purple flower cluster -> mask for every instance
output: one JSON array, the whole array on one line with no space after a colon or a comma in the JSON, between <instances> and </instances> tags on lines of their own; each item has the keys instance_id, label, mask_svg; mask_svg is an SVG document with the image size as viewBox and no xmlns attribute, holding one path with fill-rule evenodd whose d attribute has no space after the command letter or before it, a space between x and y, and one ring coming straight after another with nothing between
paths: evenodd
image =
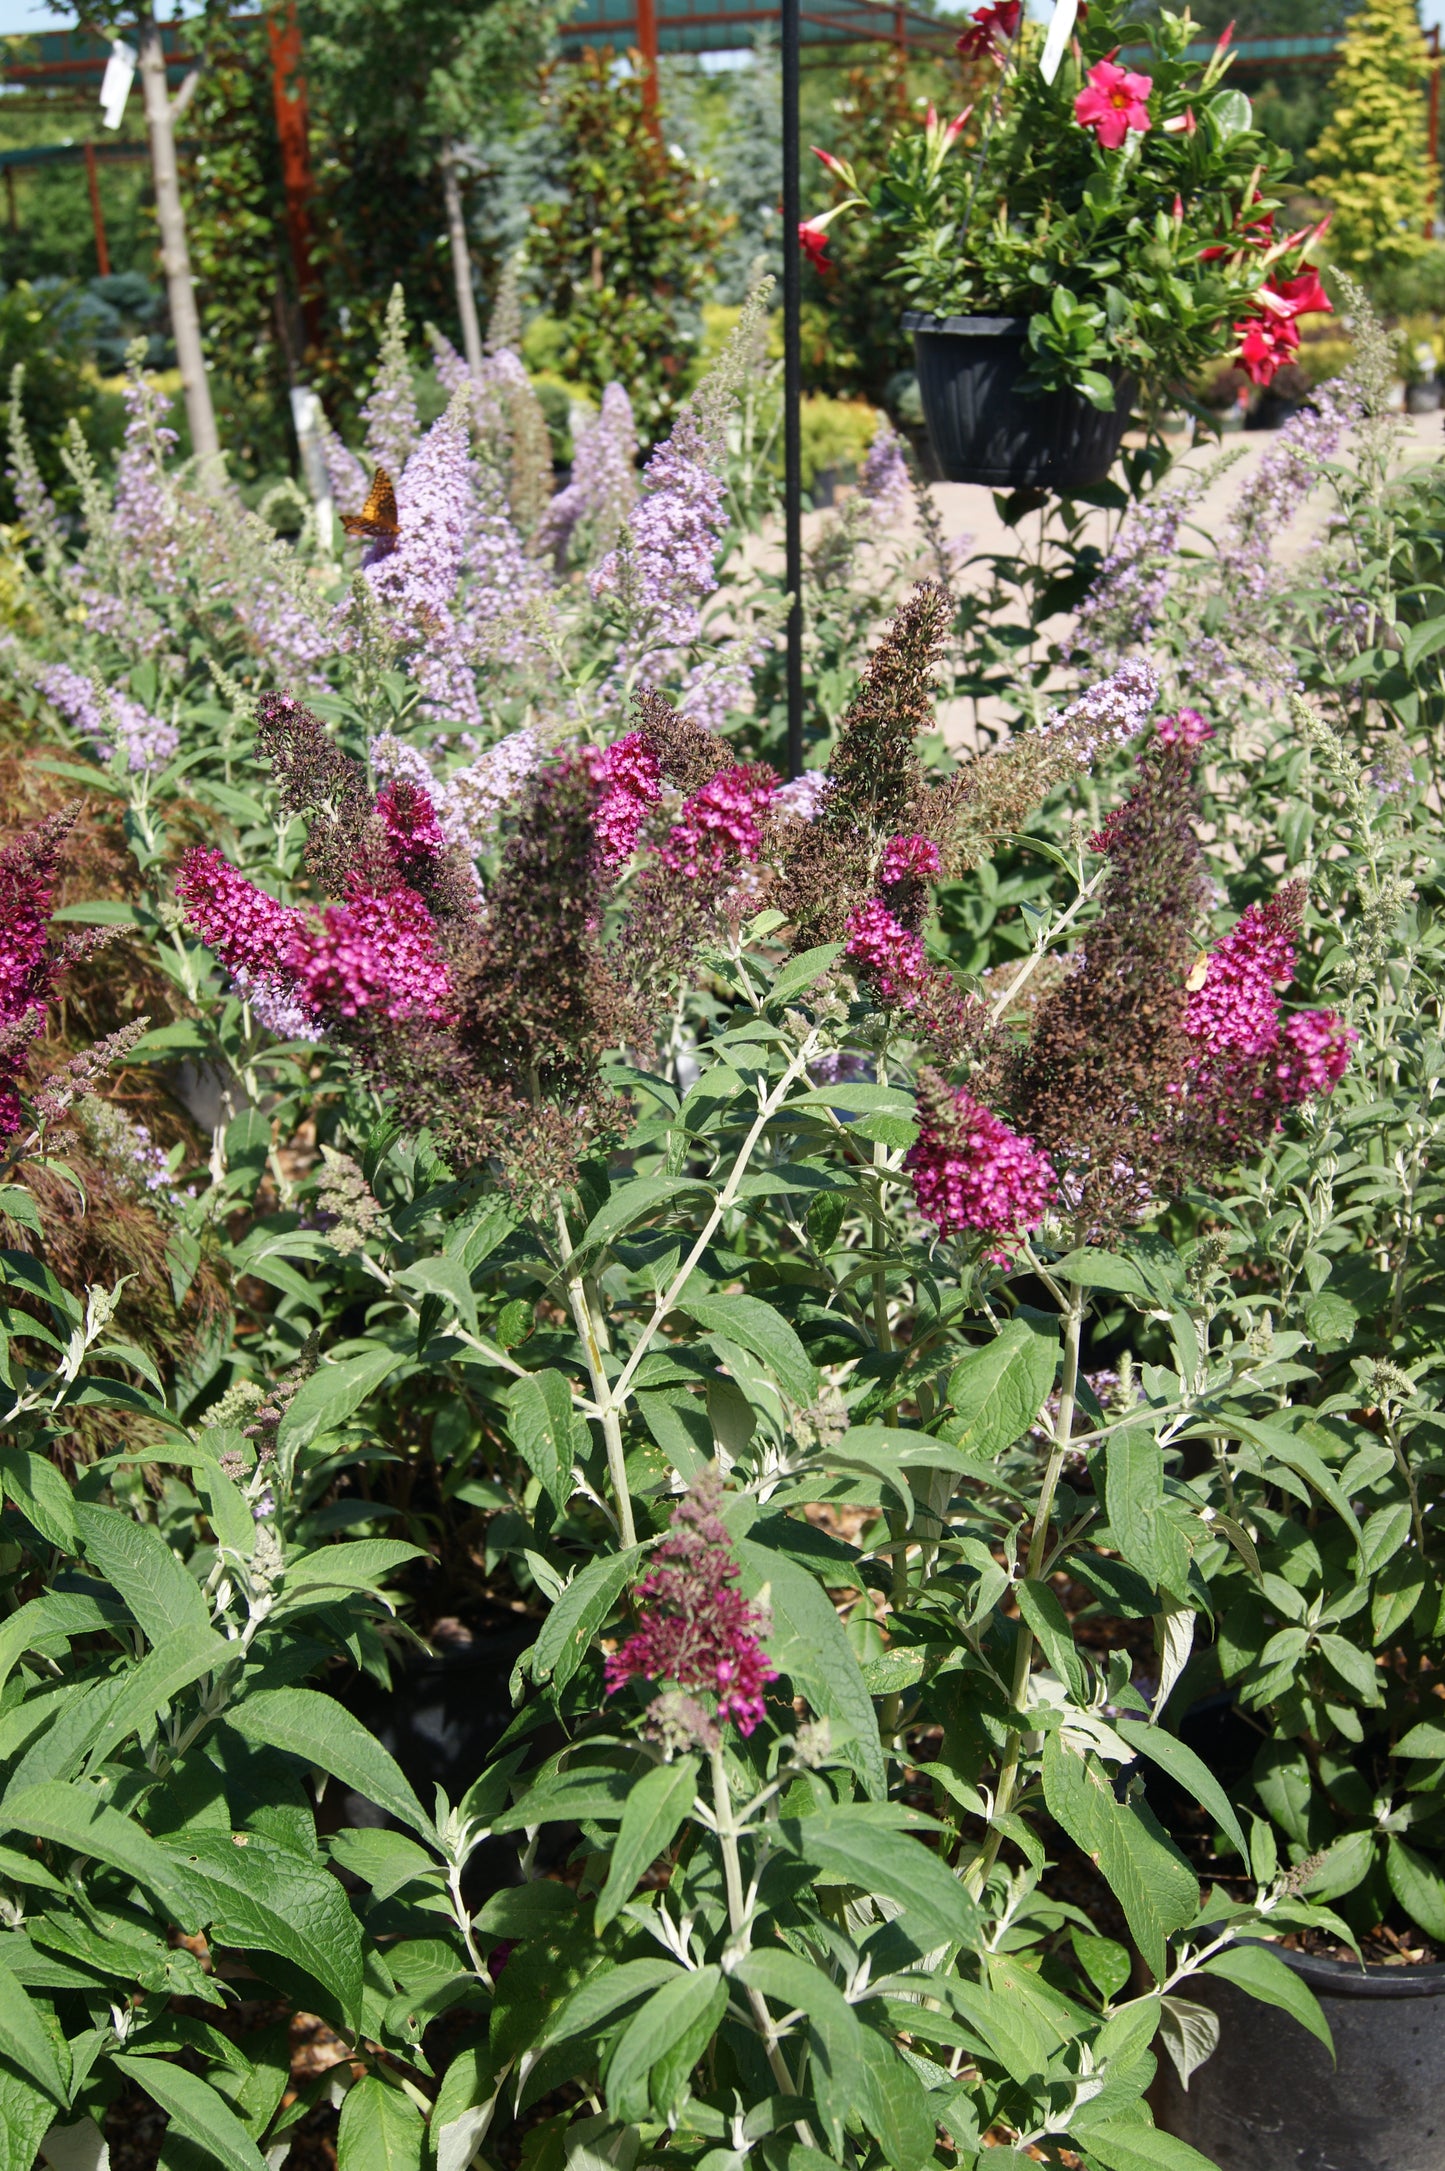
<instances>
[{"instance_id":1,"label":"purple flower cluster","mask_svg":"<svg viewBox=\"0 0 1445 2171\"><path fill-rule=\"evenodd\" d=\"M378 895L355 889L344 903L327 906L316 921L297 908L284 906L251 883L212 848L192 848L183 859L176 887L191 926L239 982L257 1015L285 1013L289 1037L305 1038L326 1014L351 1019L368 1012L394 1024L418 1017L440 1020L447 1015L451 991L446 967L436 948L436 927L421 897L401 883Z\"/></svg>"},{"instance_id":2,"label":"purple flower cluster","mask_svg":"<svg viewBox=\"0 0 1445 2171\"><path fill-rule=\"evenodd\" d=\"M1288 892L1262 905L1251 905L1229 933L1210 951L1203 984L1189 993L1185 1015L1185 1030L1207 1056L1256 1056L1269 1052L1278 1040L1277 989L1287 988L1295 972L1295 917Z\"/></svg>"},{"instance_id":3,"label":"purple flower cluster","mask_svg":"<svg viewBox=\"0 0 1445 2171\"><path fill-rule=\"evenodd\" d=\"M624 672L684 651L701 633L700 602L718 587L714 557L727 524L724 483L714 451L696 415L685 407L668 437L654 450L643 472L640 498L630 511L627 538L596 567L589 580L594 597L615 595L628 615L629 631L620 664Z\"/></svg>"},{"instance_id":4,"label":"purple flower cluster","mask_svg":"<svg viewBox=\"0 0 1445 2171\"><path fill-rule=\"evenodd\" d=\"M1348 376L1316 387L1309 403L1283 425L1235 503L1220 544L1220 557L1227 575L1251 597L1262 597L1274 583L1274 540L1291 521L1318 480L1321 468L1334 455L1344 434L1360 420L1364 408L1358 388Z\"/></svg>"},{"instance_id":5,"label":"purple flower cluster","mask_svg":"<svg viewBox=\"0 0 1445 2171\"><path fill-rule=\"evenodd\" d=\"M441 1021L448 1017L452 990L446 966L435 945L436 926L425 904L415 891L403 884L377 895L358 890L345 902L324 907L319 927L309 928L303 942L293 946L290 961L301 1000L317 1012L350 1019L369 1012L396 1024L418 1017Z\"/></svg>"},{"instance_id":6,"label":"purple flower cluster","mask_svg":"<svg viewBox=\"0 0 1445 2171\"><path fill-rule=\"evenodd\" d=\"M1074 653L1098 663L1113 663L1148 640L1168 591L1171 564L1184 517L1205 486L1203 474L1162 490L1130 511L1078 612L1074 636Z\"/></svg>"},{"instance_id":7,"label":"purple flower cluster","mask_svg":"<svg viewBox=\"0 0 1445 2171\"><path fill-rule=\"evenodd\" d=\"M394 477L400 476L416 445L420 432L406 338L406 324L401 288L394 288L388 306L377 375L371 392L361 411L366 427L366 452L373 466L383 466Z\"/></svg>"},{"instance_id":8,"label":"purple flower cluster","mask_svg":"<svg viewBox=\"0 0 1445 2171\"><path fill-rule=\"evenodd\" d=\"M870 505L880 525L893 527L906 516L912 497L911 483L902 439L885 417L879 423L859 477L859 492Z\"/></svg>"},{"instance_id":9,"label":"purple flower cluster","mask_svg":"<svg viewBox=\"0 0 1445 2171\"><path fill-rule=\"evenodd\" d=\"M1044 1154L961 1088L951 1091L933 1074L920 1074L919 1106L920 1134L903 1163L912 1175L917 1210L946 1234L977 1232L996 1242L987 1256L1004 1265L1010 1260L1004 1245L1017 1243L1040 1223L1057 1194L1056 1172Z\"/></svg>"},{"instance_id":10,"label":"purple flower cluster","mask_svg":"<svg viewBox=\"0 0 1445 2171\"><path fill-rule=\"evenodd\" d=\"M908 883L923 882L937 878L941 871L941 856L937 844L921 834L894 835L885 845L880 872L880 885L886 890Z\"/></svg>"},{"instance_id":11,"label":"purple flower cluster","mask_svg":"<svg viewBox=\"0 0 1445 2171\"><path fill-rule=\"evenodd\" d=\"M553 497L540 525L538 542L560 562L573 553L574 543L583 539L594 554L610 552L637 496L636 462L637 438L632 405L622 385L612 382L604 390L597 418L574 431L573 473L567 486Z\"/></svg>"},{"instance_id":12,"label":"purple flower cluster","mask_svg":"<svg viewBox=\"0 0 1445 2171\"><path fill-rule=\"evenodd\" d=\"M100 759L109 761L114 750L113 733L125 755L127 766L132 772L153 770L173 758L180 747L177 727L151 714L130 697L113 689L105 696L97 681L58 663L36 673L35 683L47 701L90 745Z\"/></svg>"},{"instance_id":13,"label":"purple flower cluster","mask_svg":"<svg viewBox=\"0 0 1445 2171\"><path fill-rule=\"evenodd\" d=\"M780 786L775 796L774 804L777 811L811 823L816 817L828 791L829 779L826 770L804 770L797 778Z\"/></svg>"},{"instance_id":14,"label":"purple flower cluster","mask_svg":"<svg viewBox=\"0 0 1445 2171\"><path fill-rule=\"evenodd\" d=\"M1221 1121L1230 1121L1228 1103L1244 1096L1285 1107L1334 1088L1346 1070L1357 1034L1329 1010L1309 1010L1281 1017L1278 996L1294 978L1301 886L1292 883L1267 903L1251 905L1229 933L1209 953L1202 984L1188 994L1184 1029L1197 1048L1197 1089L1221 1100Z\"/></svg>"},{"instance_id":15,"label":"purple flower cluster","mask_svg":"<svg viewBox=\"0 0 1445 2171\"><path fill-rule=\"evenodd\" d=\"M1060 738L1067 741L1077 758L1087 765L1102 753L1127 745L1144 730L1158 697L1159 681L1154 668L1141 659L1127 659L1097 685L1038 727L1036 736L1041 739Z\"/></svg>"},{"instance_id":16,"label":"purple flower cluster","mask_svg":"<svg viewBox=\"0 0 1445 2171\"><path fill-rule=\"evenodd\" d=\"M605 1663L606 1692L614 1694L634 1678L672 1685L680 1694L656 1701L668 1707L655 1715L673 1741L690 1736L693 1744L710 1748L721 1746L721 1725L731 1720L746 1737L764 1716L764 1689L777 1675L759 1639L768 1631L765 1617L736 1590L741 1570L720 1513L722 1477L715 1467L699 1476L673 1512L669 1535L657 1548L649 1571L633 1590L633 1605L641 1626ZM695 1701L699 1693L711 1699L712 1710Z\"/></svg>"},{"instance_id":17,"label":"purple flower cluster","mask_svg":"<svg viewBox=\"0 0 1445 2171\"><path fill-rule=\"evenodd\" d=\"M1154 734L1158 744L1169 747L1179 746L1192 753L1214 736L1214 728L1198 711L1190 707L1183 707L1174 714L1164 716L1156 720Z\"/></svg>"}]
</instances>

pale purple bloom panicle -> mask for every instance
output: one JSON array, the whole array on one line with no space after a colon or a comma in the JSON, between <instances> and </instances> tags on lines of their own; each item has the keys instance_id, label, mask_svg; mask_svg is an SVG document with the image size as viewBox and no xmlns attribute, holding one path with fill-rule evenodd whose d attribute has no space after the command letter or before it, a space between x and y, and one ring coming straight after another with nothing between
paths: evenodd
<instances>
[{"instance_id":1,"label":"pale purple bloom panicle","mask_svg":"<svg viewBox=\"0 0 1445 2171\"><path fill-rule=\"evenodd\" d=\"M589 580L595 597L616 595L630 623L619 667L624 672L645 662L657 664L686 650L701 632L700 603L718 587L714 556L727 525L725 485L713 450L696 415L686 407L678 416L669 437L653 451L642 476L642 494L629 515L627 537L594 570Z\"/></svg>"},{"instance_id":2,"label":"pale purple bloom panicle","mask_svg":"<svg viewBox=\"0 0 1445 2171\"><path fill-rule=\"evenodd\" d=\"M396 486L400 535L394 547L365 567L377 597L409 615L425 614L448 624L467 544L470 504L469 452L466 425L456 408L449 408L429 429L402 472Z\"/></svg>"},{"instance_id":3,"label":"pale purple bloom panicle","mask_svg":"<svg viewBox=\"0 0 1445 2171\"><path fill-rule=\"evenodd\" d=\"M46 699L89 744L100 759L109 760L114 750L113 739L117 739L132 772L153 770L173 758L180 747L177 726L151 714L129 696L114 690L104 696L98 682L58 663L36 673L35 684Z\"/></svg>"},{"instance_id":4,"label":"pale purple bloom panicle","mask_svg":"<svg viewBox=\"0 0 1445 2171\"><path fill-rule=\"evenodd\" d=\"M881 526L893 526L904 518L911 502L911 483L902 439L885 417L879 423L859 477L860 493L869 501Z\"/></svg>"},{"instance_id":5,"label":"pale purple bloom panicle","mask_svg":"<svg viewBox=\"0 0 1445 2171\"><path fill-rule=\"evenodd\" d=\"M470 374L464 357L447 337L434 326L428 326L428 335L432 350L433 369L441 387L449 399L460 389L470 382Z\"/></svg>"},{"instance_id":6,"label":"pale purple bloom panicle","mask_svg":"<svg viewBox=\"0 0 1445 2171\"><path fill-rule=\"evenodd\" d=\"M637 440L632 405L622 385L613 382L604 389L599 414L587 425L575 428L572 476L568 485L554 496L542 520L537 539L560 562L573 552L574 540L583 541L595 557L611 550L639 491L635 470Z\"/></svg>"},{"instance_id":7,"label":"pale purple bloom panicle","mask_svg":"<svg viewBox=\"0 0 1445 2171\"><path fill-rule=\"evenodd\" d=\"M322 1022L287 981L277 976L254 971L242 964L233 968L231 976L236 988L248 1004L255 1020L264 1030L285 1041L314 1041L322 1037Z\"/></svg>"},{"instance_id":8,"label":"pale purple bloom panicle","mask_svg":"<svg viewBox=\"0 0 1445 2171\"><path fill-rule=\"evenodd\" d=\"M775 797L775 806L780 812L811 822L817 815L828 789L829 781L826 771L817 769L803 771L798 777L780 786Z\"/></svg>"},{"instance_id":9,"label":"pale purple bloom panicle","mask_svg":"<svg viewBox=\"0 0 1445 2171\"><path fill-rule=\"evenodd\" d=\"M1038 737L1065 737L1079 760L1088 764L1101 753L1127 744L1143 730L1158 697L1159 679L1153 668L1141 659L1128 659L1104 680L1038 727Z\"/></svg>"},{"instance_id":10,"label":"pale purple bloom panicle","mask_svg":"<svg viewBox=\"0 0 1445 2171\"><path fill-rule=\"evenodd\" d=\"M369 480L368 472L358 458L347 448L334 430L323 420L320 426L320 443L332 499L337 512L343 514L359 513L367 495Z\"/></svg>"},{"instance_id":11,"label":"pale purple bloom panicle","mask_svg":"<svg viewBox=\"0 0 1445 2171\"><path fill-rule=\"evenodd\" d=\"M1318 385L1305 405L1283 425L1235 502L1218 549L1224 571L1252 597L1264 596L1278 578L1273 542L1292 520L1318 479L1322 465L1332 458L1344 434L1360 420L1364 405L1354 380L1347 376Z\"/></svg>"},{"instance_id":12,"label":"pale purple bloom panicle","mask_svg":"<svg viewBox=\"0 0 1445 2171\"><path fill-rule=\"evenodd\" d=\"M377 374L370 396L361 409L366 426L365 450L372 465L384 467L394 478L401 474L417 443L420 431L409 360L405 342L405 321L398 288L389 307Z\"/></svg>"},{"instance_id":13,"label":"pale purple bloom panicle","mask_svg":"<svg viewBox=\"0 0 1445 2171\"><path fill-rule=\"evenodd\" d=\"M653 1704L648 1730L671 1746L720 1747L722 1725L731 1720L746 1737L764 1716L764 1689L777 1675L759 1639L767 1632L767 1618L736 1589L741 1570L721 1514L722 1477L715 1467L703 1472L674 1510L669 1535L657 1546L649 1571L632 1592L640 1627L605 1663L606 1693L614 1694L634 1678L671 1685ZM700 1693L711 1700L712 1709L695 1701Z\"/></svg>"},{"instance_id":14,"label":"pale purple bloom panicle","mask_svg":"<svg viewBox=\"0 0 1445 2171\"><path fill-rule=\"evenodd\" d=\"M1131 509L1078 612L1073 639L1073 653L1099 664L1111 664L1148 640L1168 590L1171 565L1183 519L1203 489L1206 478L1198 474L1163 489Z\"/></svg>"}]
</instances>

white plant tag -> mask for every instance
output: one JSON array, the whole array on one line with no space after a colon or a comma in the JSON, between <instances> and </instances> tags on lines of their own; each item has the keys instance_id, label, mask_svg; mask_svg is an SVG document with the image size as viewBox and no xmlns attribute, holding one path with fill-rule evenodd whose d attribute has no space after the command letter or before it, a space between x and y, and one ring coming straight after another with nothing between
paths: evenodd
<instances>
[{"instance_id":1,"label":"white plant tag","mask_svg":"<svg viewBox=\"0 0 1445 2171\"><path fill-rule=\"evenodd\" d=\"M113 130L120 126L138 63L138 53L123 41L115 39L104 72L100 92L103 126Z\"/></svg>"},{"instance_id":2,"label":"white plant tag","mask_svg":"<svg viewBox=\"0 0 1445 2171\"><path fill-rule=\"evenodd\" d=\"M1056 76L1077 18L1079 0L1056 0L1040 61L1040 72L1045 82L1051 84Z\"/></svg>"}]
</instances>

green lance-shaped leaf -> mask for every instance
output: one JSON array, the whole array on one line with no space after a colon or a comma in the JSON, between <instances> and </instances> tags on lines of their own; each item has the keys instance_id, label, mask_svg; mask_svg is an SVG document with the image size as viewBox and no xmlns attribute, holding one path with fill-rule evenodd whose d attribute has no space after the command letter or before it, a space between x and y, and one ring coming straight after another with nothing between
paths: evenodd
<instances>
[{"instance_id":1,"label":"green lance-shaped leaf","mask_svg":"<svg viewBox=\"0 0 1445 2171\"><path fill-rule=\"evenodd\" d=\"M1143 1428L1130 1427L1110 1435L1106 1446L1105 1495L1110 1534L1122 1558L1145 1578L1151 1587L1182 1599L1188 1590L1189 1552L1182 1533L1169 1516L1166 1504L1162 1450L1156 1437Z\"/></svg>"},{"instance_id":2,"label":"green lance-shaped leaf","mask_svg":"<svg viewBox=\"0 0 1445 2171\"><path fill-rule=\"evenodd\" d=\"M635 1784L629 1794L605 1882L596 1904L595 1929L598 1934L615 1918L632 1894L638 1878L670 1845L693 1804L699 1767L697 1758L689 1756L652 1768Z\"/></svg>"},{"instance_id":3,"label":"green lance-shaped leaf","mask_svg":"<svg viewBox=\"0 0 1445 2171\"><path fill-rule=\"evenodd\" d=\"M1028 1432L1052 1389L1058 1357L1058 1339L1026 1321L1009 1321L992 1341L971 1352L953 1369L947 1391L955 1414L940 1430L946 1440L974 1461L991 1460Z\"/></svg>"},{"instance_id":4,"label":"green lance-shaped leaf","mask_svg":"<svg viewBox=\"0 0 1445 2171\"><path fill-rule=\"evenodd\" d=\"M1332 2035L1320 2003L1308 1985L1287 1963L1259 1942L1245 1941L1227 1948L1205 1964L1201 1972L1222 1977L1255 1998L1287 2012L1334 2055Z\"/></svg>"},{"instance_id":5,"label":"green lance-shaped leaf","mask_svg":"<svg viewBox=\"0 0 1445 2171\"><path fill-rule=\"evenodd\" d=\"M352 2022L360 2015L363 1967L360 1927L338 1880L320 1863L272 1843L258 1834L194 1828L151 1844L167 1858L176 1877L198 1896L217 1941L291 1961L330 1994Z\"/></svg>"},{"instance_id":6,"label":"green lance-shaped leaf","mask_svg":"<svg viewBox=\"0 0 1445 2171\"><path fill-rule=\"evenodd\" d=\"M847 1805L779 1825L780 1837L808 1864L869 1892L881 1892L901 1904L917 1931L932 1942L971 1945L979 1935L980 1919L976 1905L945 1862L917 1836L898 1828L896 1812L889 1809Z\"/></svg>"},{"instance_id":7,"label":"green lance-shaped leaf","mask_svg":"<svg viewBox=\"0 0 1445 2171\"><path fill-rule=\"evenodd\" d=\"M114 2054L112 2063L165 2111L175 2126L204 2150L209 2161L230 2171L266 2171L265 2160L241 2121L215 2089L186 2068L155 2056Z\"/></svg>"},{"instance_id":8,"label":"green lance-shaped leaf","mask_svg":"<svg viewBox=\"0 0 1445 2171\"><path fill-rule=\"evenodd\" d=\"M1145 1807L1133 1802L1118 1802L1107 1775L1083 1755L1067 1747L1057 1734L1049 1735L1043 1750L1043 1784L1048 1811L1082 1850L1095 1861L1119 1901L1143 1957L1157 1979L1164 1975L1167 1962L1167 1938L1192 1920L1198 1908L1198 1884L1193 1872Z\"/></svg>"},{"instance_id":9,"label":"green lance-shaped leaf","mask_svg":"<svg viewBox=\"0 0 1445 2171\"><path fill-rule=\"evenodd\" d=\"M766 1367L791 1402L801 1408L811 1407L819 1392L819 1377L793 1327L780 1313L757 1297L741 1294L685 1296L678 1307L689 1314L705 1332L720 1334L734 1341Z\"/></svg>"},{"instance_id":10,"label":"green lance-shaped leaf","mask_svg":"<svg viewBox=\"0 0 1445 2171\"><path fill-rule=\"evenodd\" d=\"M748 1596L757 1598L766 1587L774 1625L766 1644L775 1664L786 1673L818 1714L836 1721L849 1737L844 1744L870 1795L881 1800L887 1793L887 1780L874 1705L855 1655L825 1589L814 1575L780 1552L745 1538L735 1545L743 1571L742 1586Z\"/></svg>"},{"instance_id":11,"label":"green lance-shaped leaf","mask_svg":"<svg viewBox=\"0 0 1445 2171\"><path fill-rule=\"evenodd\" d=\"M0 1488L47 1543L70 1555L79 1549L72 1494L58 1471L43 1457L11 1447L0 1449Z\"/></svg>"},{"instance_id":12,"label":"green lance-shaped leaf","mask_svg":"<svg viewBox=\"0 0 1445 2171\"><path fill-rule=\"evenodd\" d=\"M421 2171L427 2130L420 2112L402 2091L369 2073L352 2087L343 2103L337 2138L337 2171Z\"/></svg>"},{"instance_id":13,"label":"green lance-shaped leaf","mask_svg":"<svg viewBox=\"0 0 1445 2171\"><path fill-rule=\"evenodd\" d=\"M532 1675L539 1684L551 1678L559 1690L565 1686L584 1659L593 1637L606 1624L622 1593L636 1577L642 1557L642 1548L635 1547L596 1559L574 1577L552 1609L532 1650Z\"/></svg>"},{"instance_id":14,"label":"green lance-shaped leaf","mask_svg":"<svg viewBox=\"0 0 1445 2171\"><path fill-rule=\"evenodd\" d=\"M282 1448L305 1447L318 1433L339 1428L404 1360L404 1352L375 1345L363 1352L321 1367L302 1383L289 1405L278 1429L278 1443Z\"/></svg>"},{"instance_id":15,"label":"green lance-shaped leaf","mask_svg":"<svg viewBox=\"0 0 1445 2171\"><path fill-rule=\"evenodd\" d=\"M210 1629L191 1626L178 1629L162 1639L127 1677L91 1747L87 1766L93 1771L134 1731L145 1729L158 1710L203 1675L221 1670L236 1658L236 1648Z\"/></svg>"},{"instance_id":16,"label":"green lance-shaped leaf","mask_svg":"<svg viewBox=\"0 0 1445 2171\"><path fill-rule=\"evenodd\" d=\"M137 1882L160 1899L183 1929L193 1935L202 1925L196 1889L170 1853L127 1816L102 1801L92 1787L58 1781L48 1781L5 1795L4 1822L11 1832L42 1838L82 1856L99 1860Z\"/></svg>"},{"instance_id":17,"label":"green lance-shaped leaf","mask_svg":"<svg viewBox=\"0 0 1445 2171\"><path fill-rule=\"evenodd\" d=\"M52 2045L34 2004L10 1970L0 1961L0 2050L52 2097L63 2110L68 2105L69 2095Z\"/></svg>"},{"instance_id":18,"label":"green lance-shaped leaf","mask_svg":"<svg viewBox=\"0 0 1445 2171\"><path fill-rule=\"evenodd\" d=\"M1237 1847L1242 1858L1248 1859L1248 1847L1236 1813L1223 1787L1195 1752L1173 1734L1138 1719L1122 1717L1113 1721L1114 1728L1136 1751L1158 1764L1206 1809Z\"/></svg>"},{"instance_id":19,"label":"green lance-shaped leaf","mask_svg":"<svg viewBox=\"0 0 1445 2171\"><path fill-rule=\"evenodd\" d=\"M560 1370L548 1369L514 1380L508 1394L509 1436L527 1465L560 1512L564 1510L573 1490L573 1466L587 1455L590 1443L587 1425L573 1408L570 1384Z\"/></svg>"},{"instance_id":20,"label":"green lance-shaped leaf","mask_svg":"<svg viewBox=\"0 0 1445 2171\"><path fill-rule=\"evenodd\" d=\"M646 2118L649 2104L648 2077L654 2067L682 2042L708 2039L719 2023L727 2003L727 1985L720 1968L712 1965L682 1973L653 1994L626 2026L607 2067L606 2088L608 2106L615 2117L634 2123Z\"/></svg>"},{"instance_id":21,"label":"green lance-shaped leaf","mask_svg":"<svg viewBox=\"0 0 1445 2171\"><path fill-rule=\"evenodd\" d=\"M333 1698L298 1686L255 1692L226 1713L226 1724L248 1741L288 1752L323 1770L424 1836L431 1836L433 1826L396 1761L362 1723Z\"/></svg>"},{"instance_id":22,"label":"green lance-shaped leaf","mask_svg":"<svg viewBox=\"0 0 1445 2171\"><path fill-rule=\"evenodd\" d=\"M175 1631L191 1628L203 1630L210 1626L208 1605L198 1583L155 1528L117 1510L80 1503L74 1511L88 1560L117 1591L152 1644L159 1644Z\"/></svg>"}]
</instances>

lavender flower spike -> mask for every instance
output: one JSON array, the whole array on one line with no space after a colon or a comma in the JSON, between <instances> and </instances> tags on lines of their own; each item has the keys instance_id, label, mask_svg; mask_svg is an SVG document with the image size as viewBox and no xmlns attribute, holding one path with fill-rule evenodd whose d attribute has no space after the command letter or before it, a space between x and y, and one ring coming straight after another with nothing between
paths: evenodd
<instances>
[{"instance_id":1,"label":"lavender flower spike","mask_svg":"<svg viewBox=\"0 0 1445 2171\"><path fill-rule=\"evenodd\" d=\"M600 412L586 427L574 426L575 449L571 482L553 498L538 531L538 543L561 563L581 539L597 558L612 550L638 493L635 465L637 442L632 406L624 387L614 382L603 390Z\"/></svg>"},{"instance_id":2,"label":"lavender flower spike","mask_svg":"<svg viewBox=\"0 0 1445 2171\"><path fill-rule=\"evenodd\" d=\"M1090 763L1102 752L1127 745L1143 730L1158 699L1159 679L1153 667L1141 659L1130 659L1121 664L1112 674L1036 729L1035 738L1064 740L1080 763Z\"/></svg>"},{"instance_id":3,"label":"lavender flower spike","mask_svg":"<svg viewBox=\"0 0 1445 2171\"><path fill-rule=\"evenodd\" d=\"M907 513L911 500L911 484L902 440L885 416L880 420L859 477L860 494L870 503L879 525L889 527L898 524Z\"/></svg>"},{"instance_id":4,"label":"lavender flower spike","mask_svg":"<svg viewBox=\"0 0 1445 2171\"><path fill-rule=\"evenodd\" d=\"M420 433L406 339L406 313L402 287L394 286L388 302L377 375L370 395L362 410L367 425L366 452L372 463L386 468L395 477L399 475L412 453Z\"/></svg>"},{"instance_id":5,"label":"lavender flower spike","mask_svg":"<svg viewBox=\"0 0 1445 2171\"><path fill-rule=\"evenodd\" d=\"M129 696L112 690L107 695L98 682L57 663L37 673L34 682L46 700L89 744L98 758L109 761L114 750L112 741L117 739L132 773L159 768L175 756L180 745L176 726L152 715Z\"/></svg>"}]
</instances>

